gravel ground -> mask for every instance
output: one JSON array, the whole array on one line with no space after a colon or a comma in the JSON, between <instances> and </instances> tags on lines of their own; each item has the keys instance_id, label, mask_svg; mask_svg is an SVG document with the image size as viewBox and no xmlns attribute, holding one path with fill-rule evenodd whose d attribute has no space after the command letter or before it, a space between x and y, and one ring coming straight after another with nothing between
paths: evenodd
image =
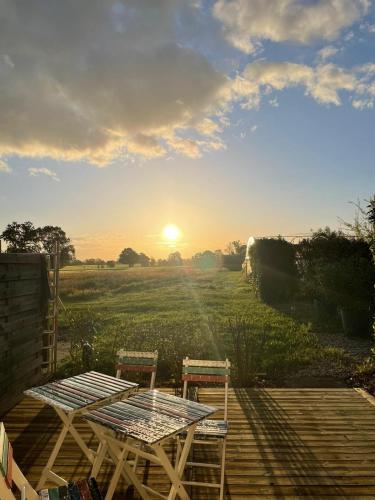
<instances>
[{"instance_id":1,"label":"gravel ground","mask_svg":"<svg viewBox=\"0 0 375 500\"><path fill-rule=\"evenodd\" d=\"M359 361L368 356L372 347L374 347L374 340L370 338L350 337L340 332L335 333L316 333L316 334L323 345L332 347L341 348L347 353L355 358Z\"/></svg>"}]
</instances>

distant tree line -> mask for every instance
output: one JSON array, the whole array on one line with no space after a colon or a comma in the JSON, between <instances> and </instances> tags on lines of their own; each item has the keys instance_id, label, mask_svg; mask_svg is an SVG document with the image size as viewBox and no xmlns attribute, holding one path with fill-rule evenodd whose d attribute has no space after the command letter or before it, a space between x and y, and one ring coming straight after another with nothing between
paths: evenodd
<instances>
[{"instance_id":1,"label":"distant tree line","mask_svg":"<svg viewBox=\"0 0 375 500\"><path fill-rule=\"evenodd\" d=\"M96 266L100 268L115 268L117 262L132 267L136 265L143 267L156 266L176 266L189 265L204 269L225 267L230 270L240 270L245 257L246 246L238 240L230 242L224 252L220 250L213 251L207 250L195 254L189 259L184 259L179 251L171 252L166 259L155 259L142 252L138 252L131 247L123 248L117 260L106 260L99 258L90 258L82 260L75 258L75 250L65 232L59 226L51 226L35 227L31 221L21 223L13 222L7 225L0 237L7 245L6 252L11 253L52 253L56 241L60 243L61 259L61 265L81 265Z\"/></svg>"}]
</instances>

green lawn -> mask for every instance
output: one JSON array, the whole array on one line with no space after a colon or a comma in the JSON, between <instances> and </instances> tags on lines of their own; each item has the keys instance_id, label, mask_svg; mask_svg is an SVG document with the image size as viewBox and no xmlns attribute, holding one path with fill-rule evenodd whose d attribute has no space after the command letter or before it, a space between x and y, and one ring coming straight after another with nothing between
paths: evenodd
<instances>
[{"instance_id":1,"label":"green lawn","mask_svg":"<svg viewBox=\"0 0 375 500\"><path fill-rule=\"evenodd\" d=\"M160 358L159 376L168 382L179 377L181 358L186 355L201 358L229 357L234 365L234 376L238 383L251 383L259 372L273 378L295 372L300 368L320 356L327 356L327 350L321 348L315 336L310 333L308 327L262 303L256 298L249 284L244 281L241 273L221 270L201 270L189 268L159 268L108 269L78 271L74 268L65 268L61 273L61 297L67 309L62 318L62 331L68 333L77 346L73 351L73 358L63 369L72 371L81 369L81 354L78 344L81 337L93 343L95 348L95 368L112 373L116 350L121 347L138 350L149 350L158 349Z\"/></svg>"}]
</instances>

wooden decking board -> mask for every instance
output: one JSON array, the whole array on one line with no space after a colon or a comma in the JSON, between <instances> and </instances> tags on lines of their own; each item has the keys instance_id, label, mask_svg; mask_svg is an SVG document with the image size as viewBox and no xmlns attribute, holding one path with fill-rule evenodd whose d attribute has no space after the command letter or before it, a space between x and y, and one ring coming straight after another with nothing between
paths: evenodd
<instances>
[{"instance_id":1,"label":"wooden decking board","mask_svg":"<svg viewBox=\"0 0 375 500\"><path fill-rule=\"evenodd\" d=\"M375 498L375 410L374 401L366 399L363 394L351 389L231 389L229 397L229 415L230 425L227 445L226 478L227 497L232 500L257 499L295 499L299 498L358 499ZM53 410L30 398L25 398L5 416L5 422L8 434L13 443L16 459L31 481L35 484L48 458L60 427L59 421ZM90 466L72 439L67 438L61 454L56 461L55 471L65 478L77 478L89 475ZM149 484L166 493L168 485L160 468L154 465L140 468L140 474L147 475ZM219 389L201 389L199 394L201 403L220 407L224 393ZM194 489L194 500L218 498L215 490ZM198 460L215 460L214 448L210 450L205 448L196 450L194 458ZM95 441L88 427L84 422L77 421L77 425L84 439L95 445ZM98 479L103 485L109 480L112 470L108 464L101 472ZM208 471L201 470L195 476L201 480L217 477ZM121 491L121 484L116 498L127 498Z\"/></svg>"}]
</instances>

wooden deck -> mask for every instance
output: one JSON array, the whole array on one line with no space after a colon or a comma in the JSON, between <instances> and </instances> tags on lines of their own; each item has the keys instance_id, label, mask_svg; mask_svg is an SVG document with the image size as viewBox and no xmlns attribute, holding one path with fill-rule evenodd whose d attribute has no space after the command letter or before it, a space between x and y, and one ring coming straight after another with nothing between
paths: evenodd
<instances>
[{"instance_id":1,"label":"wooden deck","mask_svg":"<svg viewBox=\"0 0 375 500\"><path fill-rule=\"evenodd\" d=\"M375 498L375 406L360 393L351 389L231 389L229 401L230 433L228 439L226 470L226 484L227 498L236 499L255 498L264 499L318 498L341 499ZM31 481L35 484L46 462L59 429L59 422L51 409L32 399L26 398L5 416L5 422L9 437L13 441L16 460ZM78 478L89 475L90 466L72 441L67 441L63 453L57 460L55 469L58 474L66 478ZM165 491L167 484L158 467L152 466L139 472L148 478L149 484ZM223 392L218 389L205 389L200 391L200 401L220 407ZM193 490L192 499L218 498L214 491ZM109 465L97 479L103 486L107 480L111 471ZM86 424L79 423L86 440L94 442ZM119 492L116 499L132 498L131 492ZM200 474L199 478L204 480L206 472Z\"/></svg>"}]
</instances>

